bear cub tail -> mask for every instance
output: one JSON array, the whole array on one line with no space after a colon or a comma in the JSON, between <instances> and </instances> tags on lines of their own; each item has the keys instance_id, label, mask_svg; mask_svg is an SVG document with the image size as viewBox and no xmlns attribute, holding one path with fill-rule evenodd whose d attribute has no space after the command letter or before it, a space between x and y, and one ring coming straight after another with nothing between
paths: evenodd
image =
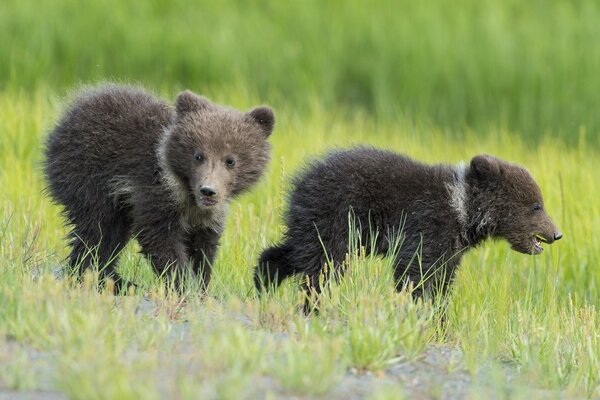
<instances>
[{"instance_id":1,"label":"bear cub tail","mask_svg":"<svg viewBox=\"0 0 600 400\"><path fill-rule=\"evenodd\" d=\"M260 256L258 265L255 269L254 280L255 286L258 291L262 292L270 288L277 288L282 281L289 276L295 274L291 262L290 257L293 250L293 246L284 244L282 245L270 247L264 250Z\"/></svg>"}]
</instances>

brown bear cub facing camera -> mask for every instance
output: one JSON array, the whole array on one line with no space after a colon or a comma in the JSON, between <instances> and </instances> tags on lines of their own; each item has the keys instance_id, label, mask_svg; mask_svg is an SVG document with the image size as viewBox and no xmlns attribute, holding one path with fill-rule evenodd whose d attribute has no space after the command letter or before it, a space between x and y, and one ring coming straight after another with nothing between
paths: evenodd
<instances>
[{"instance_id":1,"label":"brown bear cub facing camera","mask_svg":"<svg viewBox=\"0 0 600 400\"><path fill-rule=\"evenodd\" d=\"M415 286L414 297L420 297L424 291L434 295L445 292L465 251L478 245L488 238L505 238L516 251L527 254L540 254L543 250L541 242L550 243L563 237L546 212L540 189L526 169L491 156L481 155L474 157L468 166L426 165L396 153L368 147L359 147L354 149L330 152L324 159L311 162L294 180L285 222L287 228L282 242L263 251L255 272L255 284L259 291L271 286L276 287L283 279L301 273L307 290L319 292L319 276L326 264L331 265L335 276L343 273L343 263L349 250L350 230L369 251L378 254L393 254L396 288L400 289L410 282ZM355 224L349 224L349 215L354 218Z\"/></svg>"},{"instance_id":2,"label":"brown bear cub facing camera","mask_svg":"<svg viewBox=\"0 0 600 400\"><path fill-rule=\"evenodd\" d=\"M47 139L45 154L45 171L49 192L55 201L63 205L66 218L72 229L70 236L71 253L68 264L81 274L93 265L98 265L101 279L112 278L118 287L123 283L114 269L119 254L132 236L137 238L143 254L149 256L155 272L175 281L179 286L181 275L190 271L201 278L204 288L209 284L212 264L223 229L230 200L252 187L261 176L270 158L270 145L267 140L274 128L274 115L269 107L259 107L245 113L213 103L186 90L177 96L174 107L138 88L116 85L107 85L84 90L67 110Z\"/></svg>"}]
</instances>

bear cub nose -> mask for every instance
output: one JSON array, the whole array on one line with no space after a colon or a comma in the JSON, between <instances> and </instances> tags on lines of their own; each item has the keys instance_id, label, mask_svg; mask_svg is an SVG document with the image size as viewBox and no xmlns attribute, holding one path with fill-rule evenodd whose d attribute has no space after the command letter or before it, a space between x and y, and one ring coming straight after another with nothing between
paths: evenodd
<instances>
[{"instance_id":1,"label":"bear cub nose","mask_svg":"<svg viewBox=\"0 0 600 400\"><path fill-rule=\"evenodd\" d=\"M207 186L203 186L202 188L201 186L200 192L203 196L210 197L214 196L217 192L211 187Z\"/></svg>"},{"instance_id":2,"label":"bear cub nose","mask_svg":"<svg viewBox=\"0 0 600 400\"><path fill-rule=\"evenodd\" d=\"M563 236L564 235L560 232L555 232L554 235L554 240L560 240Z\"/></svg>"}]
</instances>

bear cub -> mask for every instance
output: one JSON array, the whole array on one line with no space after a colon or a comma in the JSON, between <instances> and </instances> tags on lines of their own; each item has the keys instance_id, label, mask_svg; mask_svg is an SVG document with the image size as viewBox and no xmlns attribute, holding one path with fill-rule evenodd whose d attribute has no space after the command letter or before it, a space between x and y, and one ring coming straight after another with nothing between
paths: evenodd
<instances>
[{"instance_id":1,"label":"bear cub","mask_svg":"<svg viewBox=\"0 0 600 400\"><path fill-rule=\"evenodd\" d=\"M526 169L487 155L476 155L468 165L426 165L396 153L368 147L330 152L324 159L314 161L294 179L285 221L286 232L281 243L262 251L255 273L255 285L259 291L278 285L282 280L296 274L302 274L307 290L319 292L319 276L328 262L335 276L343 273L343 263L349 248L350 231L371 253L393 255L396 288L401 289L411 282L414 286L413 296L418 297L425 292L434 295L445 292L463 255L469 249L489 238L505 238L518 253L538 254L543 251L541 242L550 243L563 237L546 212L540 189ZM354 221L349 224L349 215Z\"/></svg>"},{"instance_id":2,"label":"bear cub","mask_svg":"<svg viewBox=\"0 0 600 400\"><path fill-rule=\"evenodd\" d=\"M123 282L115 272L115 264L121 251L132 236L138 239L143 254L149 256L155 273L166 276L180 289L181 277L187 272L200 277L204 288L209 284L212 265L223 229L230 200L252 187L261 176L270 158L270 145L267 140L274 128L274 115L269 107L259 107L245 113L219 105L186 90L177 96L174 107L138 88L118 85L105 85L83 90L68 109L47 138L45 153L45 172L51 197L63 206L66 218L71 228L69 265L81 274L93 265L99 265L101 280L112 277L118 289Z\"/></svg>"}]
</instances>

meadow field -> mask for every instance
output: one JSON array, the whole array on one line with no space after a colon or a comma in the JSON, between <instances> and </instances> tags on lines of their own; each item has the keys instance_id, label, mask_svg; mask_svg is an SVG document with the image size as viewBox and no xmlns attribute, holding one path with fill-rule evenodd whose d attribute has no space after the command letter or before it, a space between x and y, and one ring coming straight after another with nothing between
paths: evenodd
<instances>
[{"instance_id":1,"label":"meadow field","mask_svg":"<svg viewBox=\"0 0 600 400\"><path fill-rule=\"evenodd\" d=\"M594 1L382 1L281 2L275 1L86 1L58 0L51 2L5 0L0 3L0 398L146 399L263 398L592 398L600 397L600 112L600 4ZM90 273L80 285L67 276L56 277L68 253L64 237L68 231L57 207L45 195L41 165L44 140L77 86L105 81L135 82L170 100L186 88L242 110L269 103L276 113L272 160L265 177L251 192L233 202L207 297L193 291L184 298L166 291L132 241L121 258L120 271L143 289L125 297L97 290L97 276ZM359 251L348 256L349 273L321 299L319 315L304 316L299 281L287 281L279 291L259 299L253 289L252 271L261 250L282 236L281 218L290 179L306 158L316 156L331 148L367 143L400 152L430 163L468 161L474 154L489 153L526 166L540 185L549 212L565 237L536 257L512 252L505 242L489 242L465 256L449 297L436 302L413 302L409 292L394 292L389 261Z\"/></svg>"}]
</instances>

